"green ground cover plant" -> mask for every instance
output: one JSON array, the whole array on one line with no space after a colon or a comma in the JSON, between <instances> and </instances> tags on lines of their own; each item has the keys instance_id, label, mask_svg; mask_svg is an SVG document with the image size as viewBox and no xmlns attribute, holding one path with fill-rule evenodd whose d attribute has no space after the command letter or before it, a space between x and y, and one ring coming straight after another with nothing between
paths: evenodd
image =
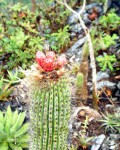
<instances>
[{"instance_id":1,"label":"green ground cover plant","mask_svg":"<svg viewBox=\"0 0 120 150\"><path fill-rule=\"evenodd\" d=\"M105 53L104 52L103 56L98 56L96 59L99 64L99 66L100 66L102 71L105 71L108 67L112 72L114 70L113 65L113 63L117 61L116 56L114 55L108 55Z\"/></svg>"},{"instance_id":2,"label":"green ground cover plant","mask_svg":"<svg viewBox=\"0 0 120 150\"><path fill-rule=\"evenodd\" d=\"M41 8L39 11L39 5L36 13L32 13L28 8L27 6L23 6L23 4L19 3L14 4L16 5L11 5L7 6L7 4L3 2L4 9L1 8L0 17L0 22L1 20L0 27L0 56L3 57L7 54L6 61L6 65L4 65L2 69L5 70L11 70L16 67L21 66L24 70L28 67L33 63L35 54L37 50L41 50L42 51L44 46L45 40L49 41L50 47L51 49L57 51L55 52L60 52L60 48L67 47L70 41L69 35L70 36L69 30L69 26L68 25L64 27L65 24L61 24L61 20L64 20L65 23L65 15L66 17L67 12L64 8L64 7L57 5L55 5L55 8L53 8L52 12L48 13L49 15L50 16L45 16L48 14L45 12L41 11ZM51 15L53 11L56 16L56 12L54 12L57 9L58 12L56 17L50 15ZM42 18L40 15L40 20L36 23L38 15L38 14L43 16ZM56 30L51 28L55 26L54 23L55 21L56 25ZM42 31L38 31L38 27L42 27L41 29ZM57 19L53 22L51 22L53 18ZM47 3L46 1L44 5L47 5L48 1ZM47 10L52 7L47 7ZM42 34L43 31L45 31L46 32ZM58 22L56 21L58 18ZM59 26L57 25L60 24ZM45 28L47 27L48 29Z\"/></svg>"},{"instance_id":3,"label":"green ground cover plant","mask_svg":"<svg viewBox=\"0 0 120 150\"><path fill-rule=\"evenodd\" d=\"M23 67L24 69L29 66L30 66L31 62L32 61L37 50L42 50L43 46L43 41L42 37L39 36L35 23L36 21L36 14L34 14L25 6L19 3L9 7L6 6L8 9L4 15L1 11L1 15L0 20L1 20L0 29L1 35L0 40L1 38L0 45L1 50L0 52L0 56L4 56L4 54L9 54L9 56L6 61L6 64L7 68L4 68L10 70L19 65Z\"/></svg>"},{"instance_id":4,"label":"green ground cover plant","mask_svg":"<svg viewBox=\"0 0 120 150\"><path fill-rule=\"evenodd\" d=\"M110 10L112 11L108 11L110 12L106 14L108 15L105 15L101 16L99 22L102 26L102 27L108 31L117 29L120 25L120 18L115 12L115 10Z\"/></svg>"},{"instance_id":5,"label":"green ground cover plant","mask_svg":"<svg viewBox=\"0 0 120 150\"><path fill-rule=\"evenodd\" d=\"M104 51L108 49L112 46L116 44L116 40L120 37L117 36L117 34L113 34L111 35L107 33L107 35L104 31L100 31L102 30L96 27L93 29L92 27L91 32L91 34L93 42L94 50L95 48L95 52L96 54L99 50L103 50Z\"/></svg>"},{"instance_id":6,"label":"green ground cover plant","mask_svg":"<svg viewBox=\"0 0 120 150\"><path fill-rule=\"evenodd\" d=\"M67 47L67 46L70 41L70 40L69 25L66 25L63 29L59 29L58 32L54 33L51 34L49 38L50 38L51 48L56 51L60 51L60 49L64 48L62 47Z\"/></svg>"},{"instance_id":7,"label":"green ground cover plant","mask_svg":"<svg viewBox=\"0 0 120 150\"><path fill-rule=\"evenodd\" d=\"M116 112L112 114L108 113L105 115L103 115L103 120L101 120L102 124L102 128L104 125L106 133L108 131L110 131L115 132L113 131L120 133L120 117L118 112Z\"/></svg>"}]
</instances>

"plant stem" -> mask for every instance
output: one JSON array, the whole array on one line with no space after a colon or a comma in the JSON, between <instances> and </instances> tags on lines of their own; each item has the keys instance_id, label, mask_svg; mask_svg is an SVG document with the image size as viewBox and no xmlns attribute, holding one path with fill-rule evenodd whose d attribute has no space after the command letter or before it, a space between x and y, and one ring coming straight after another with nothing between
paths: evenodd
<instances>
[{"instance_id":1,"label":"plant stem","mask_svg":"<svg viewBox=\"0 0 120 150\"><path fill-rule=\"evenodd\" d=\"M69 10L76 15L85 33L87 38L88 42L90 57L92 72L92 79L93 91L93 95L96 95L95 97L97 97L97 87L96 74L96 65L95 61L94 52L93 46L91 38L89 31L89 30L86 26L84 22L81 17L81 15L84 11L85 10L86 0L84 0L82 8L80 12L79 13L75 11L70 7L68 5L66 1L67 0L63 0L65 1L63 2L56 0L57 2L63 5ZM97 106L93 107L96 108L96 107ZM96 98L95 99L96 102ZM97 102L96 103L97 105Z\"/></svg>"}]
</instances>

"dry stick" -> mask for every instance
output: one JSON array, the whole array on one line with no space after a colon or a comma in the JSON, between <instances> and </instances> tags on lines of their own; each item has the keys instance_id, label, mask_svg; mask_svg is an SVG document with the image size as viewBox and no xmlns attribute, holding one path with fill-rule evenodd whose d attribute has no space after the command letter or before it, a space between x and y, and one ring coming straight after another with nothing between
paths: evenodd
<instances>
[{"instance_id":1,"label":"dry stick","mask_svg":"<svg viewBox=\"0 0 120 150\"><path fill-rule=\"evenodd\" d=\"M104 93L112 105L115 106L111 98L109 98L103 88L102 89L103 93Z\"/></svg>"},{"instance_id":2,"label":"dry stick","mask_svg":"<svg viewBox=\"0 0 120 150\"><path fill-rule=\"evenodd\" d=\"M97 98L98 100L97 95L97 88L96 73L96 66L95 62L94 51L91 38L89 31L89 30L86 26L83 20L82 19L81 14L84 12L86 4L86 0L84 0L82 8L80 12L79 13L75 11L69 6L68 5L66 1L67 0L63 0L64 2L56 0L57 3L58 1L58 3L63 5L69 10L76 15L86 35L88 43L89 49L90 57L92 72L92 77L93 93L93 105L95 109L98 109L98 105Z\"/></svg>"}]
</instances>

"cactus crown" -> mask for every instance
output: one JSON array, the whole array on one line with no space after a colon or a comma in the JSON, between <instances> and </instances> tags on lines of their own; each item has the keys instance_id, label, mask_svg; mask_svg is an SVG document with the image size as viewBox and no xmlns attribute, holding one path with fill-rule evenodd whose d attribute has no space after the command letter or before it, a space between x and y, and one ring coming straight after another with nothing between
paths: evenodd
<instances>
[{"instance_id":1,"label":"cactus crown","mask_svg":"<svg viewBox=\"0 0 120 150\"><path fill-rule=\"evenodd\" d=\"M46 56L43 52L38 51L36 55L36 60L39 66L42 70L46 72L50 72L54 70L62 68L67 62L66 58L67 57L63 54L57 58L54 52L52 51L50 51L46 52Z\"/></svg>"}]
</instances>

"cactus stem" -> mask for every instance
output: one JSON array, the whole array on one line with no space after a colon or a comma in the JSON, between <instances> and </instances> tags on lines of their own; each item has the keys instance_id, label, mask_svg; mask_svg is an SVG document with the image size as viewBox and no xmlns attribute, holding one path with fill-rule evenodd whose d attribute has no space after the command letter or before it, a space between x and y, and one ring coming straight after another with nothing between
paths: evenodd
<instances>
[{"instance_id":1,"label":"cactus stem","mask_svg":"<svg viewBox=\"0 0 120 150\"><path fill-rule=\"evenodd\" d=\"M65 113L65 109L63 109L63 129L65 126L65 117L64 119ZM65 106L65 94L63 94L63 106ZM62 143L64 143L64 134L62 134ZM65 145L62 145L62 150L64 146ZM63 91L64 90L60 91L63 92ZM61 88L62 88L62 87L61 86Z\"/></svg>"},{"instance_id":2,"label":"cactus stem","mask_svg":"<svg viewBox=\"0 0 120 150\"><path fill-rule=\"evenodd\" d=\"M39 107L40 100L38 100L37 111L37 128L39 125L38 126L39 123L39 110L40 112ZM38 149L39 145L38 144L39 134L39 130L40 129L36 128L37 129L36 142L36 149Z\"/></svg>"},{"instance_id":3,"label":"cactus stem","mask_svg":"<svg viewBox=\"0 0 120 150\"><path fill-rule=\"evenodd\" d=\"M54 123L55 117L54 119L55 116L54 111L55 113L55 109L53 108L55 108L55 104L54 91L54 85L53 87L53 105L52 118L52 136L53 134L52 139L51 150L54 150Z\"/></svg>"},{"instance_id":4,"label":"cactus stem","mask_svg":"<svg viewBox=\"0 0 120 150\"><path fill-rule=\"evenodd\" d=\"M49 140L49 113L47 113L47 137L46 146L46 150L48 150ZM49 112L50 99L50 90L49 93L48 98L49 96L48 100L47 107L47 112Z\"/></svg>"},{"instance_id":5,"label":"cactus stem","mask_svg":"<svg viewBox=\"0 0 120 150\"><path fill-rule=\"evenodd\" d=\"M58 85L57 89L58 95L58 126L57 139L57 150L59 150L59 139L60 125L60 114L59 116L60 112L60 95L59 91L60 93L59 87Z\"/></svg>"},{"instance_id":6,"label":"cactus stem","mask_svg":"<svg viewBox=\"0 0 120 150\"><path fill-rule=\"evenodd\" d=\"M44 123L44 115L42 115L41 118L41 150L43 150L43 146L44 132L44 127L43 129ZM42 98L42 114L44 114L44 109L46 96L46 92L45 91L43 97L45 98Z\"/></svg>"}]
</instances>

